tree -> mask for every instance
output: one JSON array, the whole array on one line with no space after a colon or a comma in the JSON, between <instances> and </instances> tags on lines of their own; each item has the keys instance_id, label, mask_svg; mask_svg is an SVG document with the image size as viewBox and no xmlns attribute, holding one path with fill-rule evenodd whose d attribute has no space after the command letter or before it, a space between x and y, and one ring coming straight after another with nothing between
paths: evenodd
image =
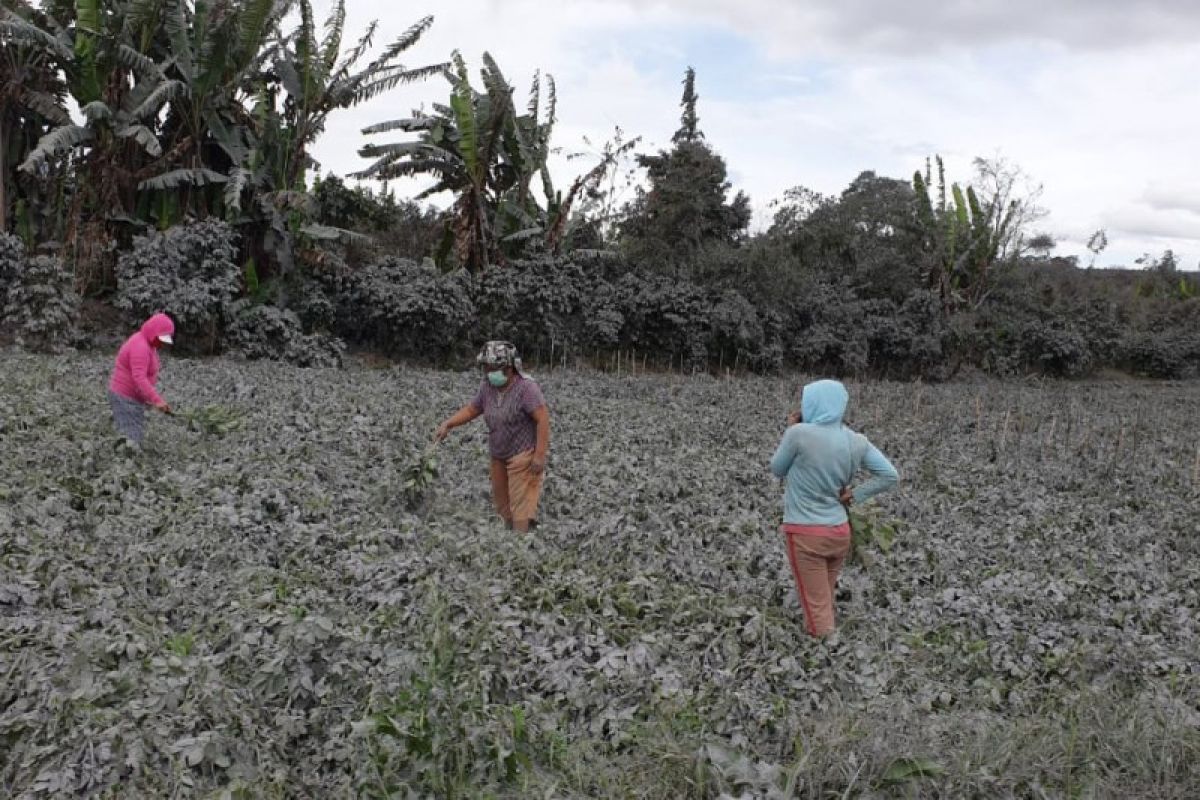
<instances>
[{"instance_id":1,"label":"tree","mask_svg":"<svg viewBox=\"0 0 1200 800\"><path fill-rule=\"evenodd\" d=\"M10 169L21 163L33 144L44 135L46 125L64 125L71 121L65 105L66 87L53 67L55 55L61 59L70 58L70 52L66 45L47 30L44 16L22 0L17 0L11 8L0 9L0 134L0 233L8 232L9 224L9 209L15 198L9 188L16 176Z\"/></svg>"},{"instance_id":2,"label":"tree","mask_svg":"<svg viewBox=\"0 0 1200 800\"><path fill-rule=\"evenodd\" d=\"M325 24L325 38L319 41L310 0L299 0L300 19L292 34L280 38L270 57L270 73L279 83L263 85L257 93L251 117L249 161L233 176L234 185L225 194L257 232L254 238L262 255L274 262L282 275L292 271L296 236L320 239L352 239L348 231L311 224L314 208L306 189L308 169L317 166L308 151L325 128L327 119L335 110L351 108L400 85L420 81L445 69L444 63L411 69L398 61L432 25L432 17L422 18L385 47L382 53L362 68L358 65L370 48L378 23L372 22L354 47L343 55L342 44L346 16L344 0L336 2ZM242 186L251 191L251 204L240 201Z\"/></svg>"},{"instance_id":3,"label":"tree","mask_svg":"<svg viewBox=\"0 0 1200 800\"><path fill-rule=\"evenodd\" d=\"M629 206L621 231L624 248L632 260L676 274L684 274L702 250L713 245L731 245L739 242L750 222L751 214L748 196L739 191L731 201L727 199L730 188L725 161L708 146L698 126L694 71L689 68L684 81L681 126L672 137L673 148L654 155L639 155L636 162L647 171L649 188L640 190Z\"/></svg>"},{"instance_id":4,"label":"tree","mask_svg":"<svg viewBox=\"0 0 1200 800\"><path fill-rule=\"evenodd\" d=\"M699 121L696 108L698 99L695 89L695 69L689 66L685 72L684 90L681 102L683 110L681 118L681 126L672 137L672 142L694 142L704 138L703 134L699 129Z\"/></svg>"},{"instance_id":5,"label":"tree","mask_svg":"<svg viewBox=\"0 0 1200 800\"><path fill-rule=\"evenodd\" d=\"M1056 248L1057 243L1052 235L1047 233L1039 233L1034 235L1028 240L1027 245L1028 250L1036 254L1039 258L1044 259L1048 258L1051 251Z\"/></svg>"},{"instance_id":6,"label":"tree","mask_svg":"<svg viewBox=\"0 0 1200 800\"><path fill-rule=\"evenodd\" d=\"M914 189L905 181L882 177L871 171L863 171L836 197L826 196L803 187L791 188L777 205L774 222L763 238L768 246L779 251L773 258L772 271L800 273L823 282L844 282L859 296L869 298L889 298L901 303L920 282L918 256L922 240L916 218Z\"/></svg>"},{"instance_id":7,"label":"tree","mask_svg":"<svg viewBox=\"0 0 1200 800\"><path fill-rule=\"evenodd\" d=\"M279 0L248 0L239 4L228 0L163 0L154 12L170 57L167 72L173 84L169 97L170 111L162 126L166 151L157 163L139 173L140 219L154 218L164 228L186 216L221 216L237 218L247 165L253 146L252 119L247 107L255 88L264 84L266 61L273 51L269 44L292 3Z\"/></svg>"},{"instance_id":8,"label":"tree","mask_svg":"<svg viewBox=\"0 0 1200 800\"><path fill-rule=\"evenodd\" d=\"M975 159L977 187L969 184L965 191L956 183L951 185L948 201L943 161L937 157L938 187L935 205L932 190L932 177L928 161L924 175L919 171L914 174L913 183L917 201L917 218L922 231L922 260L928 286L937 292L947 315L965 307L976 308L990 295L993 269L998 265L1015 262L1026 250L1025 230L1030 223L1045 214L1035 203L1041 187L1027 190L1023 187L1024 177L1019 169L1002 160Z\"/></svg>"},{"instance_id":9,"label":"tree","mask_svg":"<svg viewBox=\"0 0 1200 800\"><path fill-rule=\"evenodd\" d=\"M539 248L556 254L572 237L572 230L582 219L573 213L576 203L594 189L631 146L629 142L605 153L598 165L574 180L565 194L556 190L549 171L550 141L556 118L556 98L553 77L545 76L546 98L543 106L542 77L535 74L525 113L519 113L513 101L513 90L491 55L483 54L482 91L472 87L464 59L456 50L445 76L452 87L449 105L435 104L432 112L414 111L411 117L384 122L364 129L366 136L397 130L418 135L416 140L364 146L359 154L375 161L353 177L383 180L412 176L434 176L434 183L418 194L417 201L444 191L457 196L435 261L444 266L452 253L459 265L476 272ZM540 182L542 198L537 197L534 182Z\"/></svg>"},{"instance_id":10,"label":"tree","mask_svg":"<svg viewBox=\"0 0 1200 800\"><path fill-rule=\"evenodd\" d=\"M451 68L444 73L452 88L448 105L435 104L432 113L414 111L411 117L381 123L364 129L364 136L398 130L419 135L416 140L380 145L366 145L358 152L375 162L352 177L382 180L419 175L433 175L436 181L417 196L417 201L447 190L457 197L437 261L442 265L452 250L459 264L475 272L501 260L497 213L504 195L515 189L514 203L518 206L529 193L530 181L539 173L549 153L549 137L553 126L555 98L553 79L548 77L549 95L548 111L543 119L540 114L541 91L539 78L535 77L528 114L519 119L512 100L512 89L490 54L484 53L482 70L483 92L472 87L464 58L455 50Z\"/></svg>"},{"instance_id":11,"label":"tree","mask_svg":"<svg viewBox=\"0 0 1200 800\"><path fill-rule=\"evenodd\" d=\"M60 120L25 157L18 169L30 176L48 176L63 159L77 159L67 230L68 244L76 259L76 275L80 289L86 289L94 278L104 284L111 276L111 246L114 226L131 217L136 191L136 171L149 160L162 154L155 121L175 86L163 74L163 65L155 51L153 0L113 0L78 0L72 5L48 3L52 11L68 11L74 17L62 23L51 12L43 16L44 27L26 28L26 42L37 42L53 71L61 74L83 118Z\"/></svg>"}]
</instances>

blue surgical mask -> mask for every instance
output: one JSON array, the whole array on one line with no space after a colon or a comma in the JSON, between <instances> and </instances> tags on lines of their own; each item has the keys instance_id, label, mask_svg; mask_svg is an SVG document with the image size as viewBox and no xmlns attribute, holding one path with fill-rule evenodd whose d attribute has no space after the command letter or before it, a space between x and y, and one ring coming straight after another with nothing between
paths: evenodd
<instances>
[{"instance_id":1,"label":"blue surgical mask","mask_svg":"<svg viewBox=\"0 0 1200 800\"><path fill-rule=\"evenodd\" d=\"M492 386L499 388L504 386L507 382L507 377L501 369L500 371L487 372L487 379Z\"/></svg>"}]
</instances>

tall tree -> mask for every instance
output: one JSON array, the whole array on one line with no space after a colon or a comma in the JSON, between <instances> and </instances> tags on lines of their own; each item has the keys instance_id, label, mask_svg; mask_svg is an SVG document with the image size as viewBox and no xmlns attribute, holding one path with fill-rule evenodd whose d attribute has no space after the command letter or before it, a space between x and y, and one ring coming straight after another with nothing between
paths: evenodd
<instances>
[{"instance_id":1,"label":"tall tree","mask_svg":"<svg viewBox=\"0 0 1200 800\"><path fill-rule=\"evenodd\" d=\"M976 185L968 185L964 191L957 183L951 185L948 201L942 160L938 156L938 196L936 206L932 194L932 176L928 162L924 175L919 171L914 174L913 187L916 194L918 222L923 232L922 257L928 286L939 293L945 313L951 313L963 307L976 308L989 297L993 286L995 268L1012 263L1027 250L1026 227L1045 213L1035 204L1041 187L1025 188L1021 171L1001 160L975 159Z\"/></svg>"},{"instance_id":2,"label":"tall tree","mask_svg":"<svg viewBox=\"0 0 1200 800\"><path fill-rule=\"evenodd\" d=\"M435 103L431 112L415 111L411 117L384 122L364 129L366 135L399 131L417 134L417 139L362 147L359 154L374 162L354 177L386 181L397 177L432 176L435 181L418 196L418 200L446 191L456 196L436 260L445 267L453 254L457 264L475 272L535 250L558 251L568 239L580 216L572 214L578 200L599 184L631 145L625 143L605 151L596 167L575 179L565 194L555 188L548 165L551 137L556 119L556 95L552 76L535 75L524 114L513 102L513 89L490 54L483 54L482 89L473 88L464 58L456 50L445 76L452 87L448 105Z\"/></svg>"},{"instance_id":3,"label":"tall tree","mask_svg":"<svg viewBox=\"0 0 1200 800\"><path fill-rule=\"evenodd\" d=\"M155 0L113 0L79 0L68 10L75 16L65 25L47 13L45 33L53 38L40 37L47 57L53 59L53 68L62 74L83 119L65 121L43 136L19 167L29 175L45 174L61 159L78 157L67 244L76 257L78 287L85 291L93 280L104 283L110 279L112 230L117 221L129 219L133 209L137 169L162 153L155 122L174 85L163 74L163 65L154 52L154 19L147 12Z\"/></svg>"},{"instance_id":4,"label":"tall tree","mask_svg":"<svg viewBox=\"0 0 1200 800\"><path fill-rule=\"evenodd\" d=\"M696 107L698 99L695 89L695 69L689 65L685 74L683 97L681 103L683 110L681 121L681 126L672 137L672 142L693 142L703 138L703 134L699 129L699 120Z\"/></svg>"},{"instance_id":5,"label":"tall tree","mask_svg":"<svg viewBox=\"0 0 1200 800\"><path fill-rule=\"evenodd\" d=\"M649 188L640 190L629 206L621 231L622 243L628 257L647 266L678 274L687 273L699 254L708 246L737 244L749 225L751 213L748 197L740 191L730 200L728 195L731 188L725 162L706 142L698 126L694 70L689 68L684 81L680 127L673 136L673 148L653 155L639 155L636 162L646 170Z\"/></svg>"},{"instance_id":6,"label":"tall tree","mask_svg":"<svg viewBox=\"0 0 1200 800\"><path fill-rule=\"evenodd\" d=\"M67 89L54 65L71 57L68 45L46 29L46 16L23 0L14 0L12 7L0 9L0 233L7 232L10 224L10 207L19 201L10 187L15 188L16 168L45 132L47 127L68 124L71 119L66 107Z\"/></svg>"}]
</instances>

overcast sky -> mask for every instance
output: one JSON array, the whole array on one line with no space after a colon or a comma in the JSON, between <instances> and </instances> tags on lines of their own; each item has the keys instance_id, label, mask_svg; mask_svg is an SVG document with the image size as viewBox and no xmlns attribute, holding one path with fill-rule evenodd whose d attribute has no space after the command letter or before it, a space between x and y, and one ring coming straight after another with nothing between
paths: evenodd
<instances>
[{"instance_id":1,"label":"overcast sky","mask_svg":"<svg viewBox=\"0 0 1200 800\"><path fill-rule=\"evenodd\" d=\"M751 195L757 228L770 223L770 203L796 184L836 195L862 170L908 179L929 155L942 154L951 180L968 181L974 156L1004 156L1045 187L1040 202L1051 214L1037 226L1059 239L1059 254L1082 254L1089 234L1103 227L1111 244L1097 264L1130 264L1141 254L1173 249L1185 269L1197 269L1200 247L1200 4L1181 0L908 0L466 0L393 3L348 0L348 38L358 36L372 18L380 18L379 45L430 13L435 26L406 56L411 67L445 60L457 48L475 71L483 52L490 51L522 97L535 70L552 73L558 85L559 120L554 143L566 151L582 150L584 136L602 143L617 125L643 139L642 152L666 146L679 121L680 80L689 64L697 69L700 125L710 143L726 159L734 186ZM344 175L366 164L355 153L365 141L360 128L445 99L448 84L435 78L335 116L314 154L327 170ZM556 163L556 181L563 185L585 168L582 162ZM321 20L330 5L316 0ZM420 186L395 186L411 194Z\"/></svg>"}]
</instances>

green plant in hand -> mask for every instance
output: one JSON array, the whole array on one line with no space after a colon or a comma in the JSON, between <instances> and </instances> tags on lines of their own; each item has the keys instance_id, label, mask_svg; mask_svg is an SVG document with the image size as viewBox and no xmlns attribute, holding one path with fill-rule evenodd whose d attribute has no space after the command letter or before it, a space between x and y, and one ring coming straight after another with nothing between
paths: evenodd
<instances>
[{"instance_id":1,"label":"green plant in hand","mask_svg":"<svg viewBox=\"0 0 1200 800\"><path fill-rule=\"evenodd\" d=\"M878 512L873 510L868 511L848 510L851 529L851 545L847 560L853 563L860 563L868 569L874 565L875 559L872 551L888 554L892 547L897 529L895 523L882 520Z\"/></svg>"},{"instance_id":2,"label":"green plant in hand","mask_svg":"<svg viewBox=\"0 0 1200 800\"><path fill-rule=\"evenodd\" d=\"M241 428L243 423L243 413L217 404L204 407L176 413L176 415L185 421L190 430L197 431L209 436L223 436Z\"/></svg>"}]
</instances>

